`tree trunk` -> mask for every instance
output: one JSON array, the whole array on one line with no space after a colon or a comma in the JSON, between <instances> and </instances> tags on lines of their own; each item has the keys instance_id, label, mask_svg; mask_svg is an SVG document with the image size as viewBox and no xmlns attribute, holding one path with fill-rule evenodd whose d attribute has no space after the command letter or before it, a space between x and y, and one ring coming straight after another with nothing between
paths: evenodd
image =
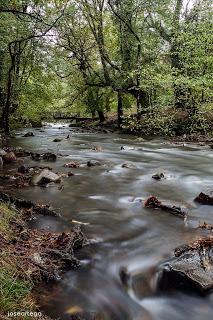
<instances>
[{"instance_id":1,"label":"tree trunk","mask_svg":"<svg viewBox=\"0 0 213 320\"><path fill-rule=\"evenodd\" d=\"M91 112L92 116L92 119L95 119L96 113L97 112L93 111Z\"/></svg>"},{"instance_id":2,"label":"tree trunk","mask_svg":"<svg viewBox=\"0 0 213 320\"><path fill-rule=\"evenodd\" d=\"M122 124L123 120L123 104L122 95L121 91L118 91L117 98L118 99L117 102L117 111L118 123L118 127L120 128Z\"/></svg>"},{"instance_id":3,"label":"tree trunk","mask_svg":"<svg viewBox=\"0 0 213 320\"><path fill-rule=\"evenodd\" d=\"M188 105L189 108L189 101L187 91L187 89L184 84L177 84L176 85L175 80L173 85L174 91L175 107L178 109L186 109ZM177 78L183 76L183 64L179 55L178 50L179 52L178 44L173 44L171 48L170 57L171 55L171 65L173 72L173 77ZM177 40L174 40L174 42L177 42Z\"/></svg>"},{"instance_id":4,"label":"tree trunk","mask_svg":"<svg viewBox=\"0 0 213 320\"><path fill-rule=\"evenodd\" d=\"M99 119L100 123L104 122L105 121L105 117L103 111L101 110L96 111L98 112Z\"/></svg>"},{"instance_id":5,"label":"tree trunk","mask_svg":"<svg viewBox=\"0 0 213 320\"><path fill-rule=\"evenodd\" d=\"M1 127L5 132L5 133L9 133L9 119L10 107L12 91L12 82L13 66L11 66L9 70L8 77L7 89L6 96L6 100L4 105L3 108L0 125Z\"/></svg>"},{"instance_id":6,"label":"tree trunk","mask_svg":"<svg viewBox=\"0 0 213 320\"><path fill-rule=\"evenodd\" d=\"M137 105L137 119L140 120L142 115L147 113L147 110L149 106L149 98L148 94L144 91L139 90L136 95Z\"/></svg>"}]
</instances>

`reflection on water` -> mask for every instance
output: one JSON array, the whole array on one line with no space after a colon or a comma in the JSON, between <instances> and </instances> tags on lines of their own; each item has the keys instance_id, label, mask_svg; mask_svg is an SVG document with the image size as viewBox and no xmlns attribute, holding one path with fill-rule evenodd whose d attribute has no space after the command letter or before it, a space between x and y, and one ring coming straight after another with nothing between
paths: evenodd
<instances>
[{"instance_id":1,"label":"reflection on water","mask_svg":"<svg viewBox=\"0 0 213 320\"><path fill-rule=\"evenodd\" d=\"M55 223L53 219L45 217L32 223L37 227L58 231L69 230L73 220L85 223L82 227L84 232L95 241L89 246L84 248L77 254L82 263L81 269L69 272L58 286L58 295L50 295L46 307L51 314L56 315L62 314L72 306L77 305L87 312L98 312L103 314L105 319L120 319L125 320L132 319L181 320L185 319L202 320L212 320L213 304L210 297L206 298L193 297L176 292L163 295L154 291L155 269L160 262L171 254L176 246L192 240L199 236L196 226L201 222L213 223L212 209L207 206L196 206L192 199L201 191L205 191L213 186L212 174L213 170L212 162L213 152L207 148L202 148L194 146L176 146L161 140L142 141L134 137L116 134L100 134L80 133L66 126L59 130L59 125L45 127L44 131L35 130L35 137L22 138L23 131L12 141L13 145L36 151L54 151L59 155L56 163L51 164L55 172L67 172L72 170L64 168L64 164L73 160L86 164L88 160L93 159L101 162L102 166L88 168L85 164L78 169L72 169L75 175L63 180L63 190L59 190L57 185L46 188L36 187L13 191L21 196L34 201L49 203L63 214L63 218L69 222L62 221ZM176 203L187 208L189 215L187 226L183 224L182 220L167 213L143 209L142 200L152 194L162 199ZM119 273L122 267L126 269L129 275L125 284L121 284ZM161 181L152 180L152 175L158 172L164 172L166 178ZM121 168L124 163L133 164L134 168ZM94 146L101 146L103 151L99 152L92 150ZM64 138L60 144L52 141L57 137ZM31 160L25 159L26 164L36 164ZM64 139L69 132L70 139ZM13 169L7 166L7 170Z\"/></svg>"}]
</instances>

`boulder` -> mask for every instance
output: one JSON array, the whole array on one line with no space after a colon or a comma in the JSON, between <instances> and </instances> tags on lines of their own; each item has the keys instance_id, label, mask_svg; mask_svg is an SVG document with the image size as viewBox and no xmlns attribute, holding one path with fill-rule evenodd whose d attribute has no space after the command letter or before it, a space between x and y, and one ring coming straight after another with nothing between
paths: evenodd
<instances>
[{"instance_id":1,"label":"boulder","mask_svg":"<svg viewBox=\"0 0 213 320\"><path fill-rule=\"evenodd\" d=\"M31 180L31 184L34 185L45 185L51 182L58 183L60 183L61 179L62 178L58 175L47 169L43 169L40 173L34 175Z\"/></svg>"},{"instance_id":2,"label":"boulder","mask_svg":"<svg viewBox=\"0 0 213 320\"><path fill-rule=\"evenodd\" d=\"M166 211L170 213L178 216L182 218L186 218L187 216L186 212L181 209L180 207L164 204L155 197L154 196L150 196L144 203L144 205L146 208L159 209L163 211Z\"/></svg>"},{"instance_id":3,"label":"boulder","mask_svg":"<svg viewBox=\"0 0 213 320\"><path fill-rule=\"evenodd\" d=\"M88 167L101 166L101 163L99 161L95 160L89 160L87 163L87 165Z\"/></svg>"},{"instance_id":4,"label":"boulder","mask_svg":"<svg viewBox=\"0 0 213 320\"><path fill-rule=\"evenodd\" d=\"M3 158L2 156L4 162L9 162L7 163L15 162L17 159L14 153L15 152L9 151L11 152L7 152L4 156L3 154Z\"/></svg>"},{"instance_id":5,"label":"boulder","mask_svg":"<svg viewBox=\"0 0 213 320\"><path fill-rule=\"evenodd\" d=\"M33 137L34 135L34 133L32 132L28 132L24 134L23 137Z\"/></svg>"},{"instance_id":6,"label":"boulder","mask_svg":"<svg viewBox=\"0 0 213 320\"><path fill-rule=\"evenodd\" d=\"M194 201L204 205L213 205L213 196L211 195L206 194L202 192L194 199Z\"/></svg>"},{"instance_id":7,"label":"boulder","mask_svg":"<svg viewBox=\"0 0 213 320\"><path fill-rule=\"evenodd\" d=\"M202 239L198 240L190 245L184 245L175 249L175 256L169 261L163 264L163 265L160 269L158 281L158 287L162 290L174 289L189 290L197 291L202 294L206 294L213 289L213 237L212 236Z\"/></svg>"},{"instance_id":8,"label":"boulder","mask_svg":"<svg viewBox=\"0 0 213 320\"><path fill-rule=\"evenodd\" d=\"M53 153L49 152L45 153L43 155L43 160L48 161L55 162L57 160L57 156Z\"/></svg>"}]
</instances>

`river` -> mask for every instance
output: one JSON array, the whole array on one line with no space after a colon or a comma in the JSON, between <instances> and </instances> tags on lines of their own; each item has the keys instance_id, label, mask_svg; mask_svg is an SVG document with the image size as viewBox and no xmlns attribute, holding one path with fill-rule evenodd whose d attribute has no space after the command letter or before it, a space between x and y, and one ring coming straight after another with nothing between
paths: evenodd
<instances>
[{"instance_id":1,"label":"river","mask_svg":"<svg viewBox=\"0 0 213 320\"><path fill-rule=\"evenodd\" d=\"M41 130L32 129L34 137L21 137L26 130L17 131L16 138L11 140L12 145L39 152L50 151L58 154L58 160L51 165L54 172L66 172L71 171L76 175L63 179L63 188L59 188L56 184L46 188L34 187L10 190L15 195L41 203L49 203L55 209L62 213L62 219L43 217L31 222L32 227L54 231L69 231L73 220L83 223L82 228L87 237L92 240L90 245L83 248L77 255L81 262L81 268L71 271L56 285L45 292L44 308L51 316L62 315L70 308L76 306L86 311L103 313L105 320L136 320L140 319L167 320L211 320L213 312L213 296L201 297L195 294L173 290L162 292L156 291L156 267L171 256L175 247L198 238L200 233L196 228L201 221L213 224L213 216L211 206L196 205L193 200L199 193L213 187L213 151L208 148L194 145L174 145L162 139L147 140L117 133L85 133L61 124L49 124ZM188 219L185 223L179 218L168 213L145 209L142 201L151 195L156 195L159 199L185 207L188 212ZM89 168L85 165L77 169L69 169L64 167L65 162L76 161L85 164L91 159L100 161L103 165ZM125 268L130 276L124 286L119 277L120 270ZM158 172L163 172L166 178L159 181L152 179L152 175ZM37 165L33 160L25 159L26 165ZM60 143L53 142L55 137L64 138ZM123 163L132 164L132 168L122 168ZM96 151L91 149L101 146L102 151ZM11 164L6 170L13 169ZM65 138L69 133L70 139Z\"/></svg>"}]
</instances>

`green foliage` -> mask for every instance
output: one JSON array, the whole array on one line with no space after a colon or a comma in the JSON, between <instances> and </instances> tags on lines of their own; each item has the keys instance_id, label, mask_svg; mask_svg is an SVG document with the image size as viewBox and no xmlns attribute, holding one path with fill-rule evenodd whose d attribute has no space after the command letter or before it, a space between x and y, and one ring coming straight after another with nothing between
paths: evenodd
<instances>
[{"instance_id":1,"label":"green foliage","mask_svg":"<svg viewBox=\"0 0 213 320\"><path fill-rule=\"evenodd\" d=\"M195 1L189 6L186 1L172 0L149 0L142 4L140 0L108 1L102 7L102 1L79 0L66 3L60 0L54 1L33 0L29 1L8 1L0 0L0 29L1 33L0 44L0 109L5 111L8 94L9 96L9 111L12 127L16 124L18 119L39 121L43 118L49 118L56 112L71 114L87 114L101 111L105 113L117 110L117 93L122 92L123 111L143 112L144 116L143 131L150 135L151 127L154 134L161 132L168 134L175 132L176 120L172 115L168 115L167 111L178 109L188 113L187 125L181 122L182 130L211 130L211 124L203 118L202 109L204 104L210 104L212 100L212 74L213 66L211 33L212 23L212 6L210 0ZM12 75L12 82L9 87L10 70ZM134 122L131 126L137 129L139 125Z\"/></svg>"},{"instance_id":2,"label":"green foliage","mask_svg":"<svg viewBox=\"0 0 213 320\"><path fill-rule=\"evenodd\" d=\"M143 115L139 121L135 116L130 116L126 117L122 126L125 131L130 132L136 133L141 135L156 136L171 136L185 134L190 134L199 133L204 135L213 133L213 107L211 104L201 105L195 110L193 114L189 115L187 111L176 110L173 108L158 107Z\"/></svg>"}]
</instances>

